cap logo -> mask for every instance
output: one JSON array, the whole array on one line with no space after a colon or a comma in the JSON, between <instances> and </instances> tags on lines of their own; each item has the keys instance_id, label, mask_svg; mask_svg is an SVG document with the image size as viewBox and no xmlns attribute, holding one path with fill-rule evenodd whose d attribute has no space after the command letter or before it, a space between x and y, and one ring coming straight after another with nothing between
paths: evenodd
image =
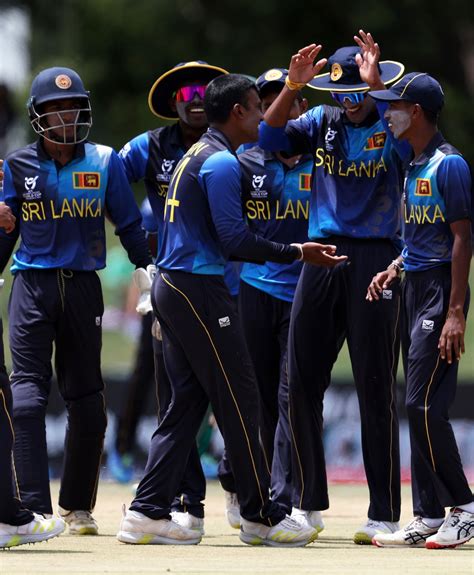
<instances>
[{"instance_id":1,"label":"cap logo","mask_svg":"<svg viewBox=\"0 0 474 575\"><path fill-rule=\"evenodd\" d=\"M70 77L64 74L60 74L62 75L57 76L55 80L55 83L58 88L63 89L68 89L72 86L72 81Z\"/></svg>"},{"instance_id":2,"label":"cap logo","mask_svg":"<svg viewBox=\"0 0 474 575\"><path fill-rule=\"evenodd\" d=\"M343 75L343 71L341 65L338 63L334 63L331 68L331 70L330 79L335 82L339 80L342 76Z\"/></svg>"},{"instance_id":3,"label":"cap logo","mask_svg":"<svg viewBox=\"0 0 474 575\"><path fill-rule=\"evenodd\" d=\"M279 70L275 69L271 69L273 70L270 70L265 74L264 79L269 82L278 80L283 77L283 73Z\"/></svg>"}]
</instances>

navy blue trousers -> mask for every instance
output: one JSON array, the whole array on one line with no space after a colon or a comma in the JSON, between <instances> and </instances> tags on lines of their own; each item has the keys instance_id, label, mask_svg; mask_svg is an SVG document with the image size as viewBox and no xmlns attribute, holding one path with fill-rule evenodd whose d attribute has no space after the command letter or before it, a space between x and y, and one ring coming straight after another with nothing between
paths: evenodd
<instances>
[{"instance_id":1,"label":"navy blue trousers","mask_svg":"<svg viewBox=\"0 0 474 575\"><path fill-rule=\"evenodd\" d=\"M260 395L260 435L267 470L271 474L272 498L285 508L287 513L291 513L291 451L288 418L287 343L291 309L291 303L274 297L263 291L255 288L245 282L241 282L239 294L239 312L248 349L255 369Z\"/></svg>"},{"instance_id":2,"label":"navy blue trousers","mask_svg":"<svg viewBox=\"0 0 474 575\"><path fill-rule=\"evenodd\" d=\"M52 513L45 427L45 419L52 374L51 362L54 342L56 375L60 392L66 404L67 416L64 457L59 502L60 507L70 510L92 510L95 504L99 474L99 469L106 426L106 418L100 362L102 329L101 324L104 309L100 281L96 273L64 270L26 270L15 273L9 305L10 335L13 369L11 378L13 401L13 420L16 439L14 449L15 463L22 501L31 510L41 513Z\"/></svg>"},{"instance_id":3,"label":"navy blue trousers","mask_svg":"<svg viewBox=\"0 0 474 575\"><path fill-rule=\"evenodd\" d=\"M151 312L142 317L140 338L138 343L134 369L128 383L117 425L116 446L118 451L122 454L133 450L139 418L143 412L146 400L151 386L155 386L158 412L158 423L163 418L170 404L172 395L170 383L165 368L162 342L152 337L151 331L154 316ZM204 517L203 501L206 493L206 482L196 445L191 451L185 473L172 507L174 511L188 512L197 517Z\"/></svg>"},{"instance_id":4,"label":"navy blue trousers","mask_svg":"<svg viewBox=\"0 0 474 575\"><path fill-rule=\"evenodd\" d=\"M33 518L33 514L29 511L23 509L18 490L16 480L13 464L13 456L12 452L14 439L14 434L12 420L12 401L9 381L5 366L3 342L3 326L1 318L0 321L0 495L0 523L4 523L12 525L22 525L30 522Z\"/></svg>"},{"instance_id":5,"label":"navy blue trousers","mask_svg":"<svg viewBox=\"0 0 474 575\"><path fill-rule=\"evenodd\" d=\"M242 332L236 308L223 279L218 276L209 276L160 270L155 279L152 290L154 308L162 327L165 364L172 388L171 404L151 440L150 451L144 477L140 483L131 508L155 519L167 517L183 476L191 450L195 444L195 437L210 402L217 422L224 438L228 455L235 476L242 517L272 526L284 518L285 512L269 500L269 482L258 438L258 392L255 375Z\"/></svg>"},{"instance_id":6,"label":"navy blue trousers","mask_svg":"<svg viewBox=\"0 0 474 575\"><path fill-rule=\"evenodd\" d=\"M330 383L332 369L344 341L347 340L360 409L363 458L370 496L368 517L375 520L398 521L400 513L400 472L398 420L396 410L396 376L399 353L399 322L400 308L399 285L394 285L378 302L370 303L365 299L368 285L375 274L386 267L397 254L391 242L384 240L359 240L331 237L326 242L337 245L338 254L348 254L350 263L344 263L331 269L304 265L298 284L292 308L288 346L290 422L292 448L293 506L307 510L323 510L329 507L323 440L323 407L324 393Z\"/></svg>"},{"instance_id":7,"label":"navy blue trousers","mask_svg":"<svg viewBox=\"0 0 474 575\"><path fill-rule=\"evenodd\" d=\"M455 359L450 365L439 357L438 343L448 310L451 286L451 274L450 265L421 272L407 272L403 288L404 312L402 326L402 345L406 379L406 405L410 431L412 474L412 491L414 515L430 518L442 518L445 514L445 508L470 503L473 497L463 470L454 434L449 419L449 409L455 398L457 382L458 363ZM465 304L465 314L468 315L469 295Z\"/></svg>"}]
</instances>

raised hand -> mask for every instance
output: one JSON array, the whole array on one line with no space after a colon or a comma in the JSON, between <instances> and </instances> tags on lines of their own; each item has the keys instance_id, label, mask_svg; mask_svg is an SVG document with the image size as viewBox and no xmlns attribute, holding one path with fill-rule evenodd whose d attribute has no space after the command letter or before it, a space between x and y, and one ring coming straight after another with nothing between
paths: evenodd
<instances>
[{"instance_id":1,"label":"raised hand","mask_svg":"<svg viewBox=\"0 0 474 575\"><path fill-rule=\"evenodd\" d=\"M380 57L380 50L379 46L374 40L370 33L366 33L362 30L359 30L359 36L354 36L354 40L361 50L361 54L356 55L356 63L358 64L360 76L362 81L368 84L371 89L383 89L384 85L381 80L378 65Z\"/></svg>"},{"instance_id":2,"label":"raised hand","mask_svg":"<svg viewBox=\"0 0 474 575\"><path fill-rule=\"evenodd\" d=\"M308 83L325 66L327 59L324 58L313 64L322 47L321 45L312 44L301 49L297 53L292 56L289 67L289 72L288 77L291 82L302 84Z\"/></svg>"}]
</instances>

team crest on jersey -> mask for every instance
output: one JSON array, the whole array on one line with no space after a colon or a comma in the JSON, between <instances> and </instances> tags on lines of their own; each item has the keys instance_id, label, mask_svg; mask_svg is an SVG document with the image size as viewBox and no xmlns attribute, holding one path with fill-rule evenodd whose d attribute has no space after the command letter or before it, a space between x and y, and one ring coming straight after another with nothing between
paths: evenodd
<instances>
[{"instance_id":1,"label":"team crest on jersey","mask_svg":"<svg viewBox=\"0 0 474 575\"><path fill-rule=\"evenodd\" d=\"M176 160L171 160L163 159L161 166L162 173L156 174L156 179L159 181L167 182L169 183L171 179L174 169Z\"/></svg>"},{"instance_id":2,"label":"team crest on jersey","mask_svg":"<svg viewBox=\"0 0 474 575\"><path fill-rule=\"evenodd\" d=\"M416 178L416 183L415 196L430 196L432 195L431 184L429 179Z\"/></svg>"},{"instance_id":3,"label":"team crest on jersey","mask_svg":"<svg viewBox=\"0 0 474 575\"><path fill-rule=\"evenodd\" d=\"M386 141L387 136L385 132L377 132L372 136L367 139L367 143L364 149L366 151L379 149L383 149Z\"/></svg>"},{"instance_id":4,"label":"team crest on jersey","mask_svg":"<svg viewBox=\"0 0 474 575\"><path fill-rule=\"evenodd\" d=\"M337 131L332 129L333 128L328 128L325 137L326 150L331 151L335 148L334 147L333 142L337 134Z\"/></svg>"},{"instance_id":5,"label":"team crest on jersey","mask_svg":"<svg viewBox=\"0 0 474 575\"><path fill-rule=\"evenodd\" d=\"M268 175L259 175L253 174L252 179L252 188L250 192L251 197L256 198L266 198L268 195L268 191L262 187L267 176Z\"/></svg>"},{"instance_id":6,"label":"team crest on jersey","mask_svg":"<svg viewBox=\"0 0 474 575\"><path fill-rule=\"evenodd\" d=\"M25 181L24 185L25 187L25 191L23 194L23 198L26 200L32 200L41 198L42 192L36 189L36 184L39 176L35 176L33 177L25 177Z\"/></svg>"},{"instance_id":7,"label":"team crest on jersey","mask_svg":"<svg viewBox=\"0 0 474 575\"><path fill-rule=\"evenodd\" d=\"M311 174L305 174L303 173L299 175L299 190L302 191L310 191L311 189Z\"/></svg>"},{"instance_id":8,"label":"team crest on jersey","mask_svg":"<svg viewBox=\"0 0 474 575\"><path fill-rule=\"evenodd\" d=\"M100 189L100 172L73 172L73 189Z\"/></svg>"}]
</instances>

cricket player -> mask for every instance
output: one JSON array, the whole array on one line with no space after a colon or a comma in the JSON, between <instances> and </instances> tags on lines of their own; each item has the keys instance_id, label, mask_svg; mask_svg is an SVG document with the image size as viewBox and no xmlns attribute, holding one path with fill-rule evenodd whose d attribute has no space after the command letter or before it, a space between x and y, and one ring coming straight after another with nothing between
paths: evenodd
<instances>
[{"instance_id":1,"label":"cricket player","mask_svg":"<svg viewBox=\"0 0 474 575\"><path fill-rule=\"evenodd\" d=\"M429 549L456 547L474 538L474 499L463 469L449 417L449 409L455 397L459 362L465 350L464 338L469 300L468 276L472 254L471 232L472 218L472 181L469 167L459 151L444 139L437 126L439 115L444 103L444 95L440 84L427 73L414 72L406 75L388 90L369 92L375 100L390 103L384 115L395 138L408 141L413 149L413 156L407 168L403 196L404 248L400 257L388 265L387 270L376 275L369 286L367 297L369 301L378 302L383 291L389 289L404 267L405 277L402 294L403 310L402 344L406 382L406 405L410 429L412 472L413 519L408 525L392 534L376 534L372 542L378 546L424 546Z\"/></svg>"},{"instance_id":2,"label":"cricket player","mask_svg":"<svg viewBox=\"0 0 474 575\"><path fill-rule=\"evenodd\" d=\"M265 115L260 132L260 147L270 150L283 150L288 154L311 152L314 162L309 219L309 239L338 246L338 250L348 255L348 261L332 268L303 266L292 307L288 346L289 408L292 439L293 516L303 523L315 526L321 523L321 514L329 505L323 443L323 404L325 391L330 384L332 368L345 339L348 345L360 409L363 457L370 497L367 521L354 533L354 543L369 544L377 531L392 532L397 530L400 511L400 484L398 427L395 392L399 342L399 292L397 284L372 309L365 299L366 287L381 263L396 258L400 249L398 240L400 216L401 163L376 109L374 101L367 97L367 90L380 88L402 76L403 65L390 61L380 62L380 49L371 36L362 32L354 38L357 45L340 48L328 60L330 72L318 74L326 62L325 58L312 65L322 48L313 44L302 49L292 57L285 87ZM289 110L297 94L307 84L312 88L330 93L337 105L315 107L296 120L287 121Z\"/></svg>"},{"instance_id":3,"label":"cricket player","mask_svg":"<svg viewBox=\"0 0 474 575\"><path fill-rule=\"evenodd\" d=\"M106 212L131 260L136 266L145 267L152 262L141 225L141 217L119 158L111 148L87 141L92 119L89 94L77 72L68 68L56 67L42 70L33 80L27 107L31 125L39 137L37 141L10 154L4 162L4 200L16 218L14 230L0 235L0 270L4 270L19 236L21 240L13 258L12 272L14 279L9 306L10 340L13 368L11 377L15 436L14 456L21 497L26 507L37 513L52 514L45 427L45 418L52 375L51 362L54 343L56 373L60 392L65 402L68 416L59 503L59 512L69 526L70 534L97 534L98 528L92 514L95 505L106 420L100 360L102 318L104 307L100 283L96 270L104 268L106 254L104 222Z\"/></svg>"},{"instance_id":4,"label":"cricket player","mask_svg":"<svg viewBox=\"0 0 474 575\"><path fill-rule=\"evenodd\" d=\"M256 141L262 116L259 97L254 83L243 75L228 74L214 79L207 87L204 105L210 128L195 145L190 148L176 168L167 195L164 219L163 238L158 257L158 272L153 285L153 306L162 327L165 363L173 392L173 400L152 439L147 467L135 498L123 519L117 537L122 542L136 544L195 544L200 542L201 534L181 526L170 518L170 509L184 472L188 455L194 444L196 433L210 401L219 427L223 435L231 466L235 475L241 518L240 539L247 544L277 546L304 546L314 539L316 532L295 522L276 504L269 499L269 479L264 469L258 438L258 393L255 376L231 295L223 280L224 265L229 255L242 260L271 260L287 264L299 259L321 265L335 265L345 260L345 256L336 256L333 246L309 243L289 245L266 240L252 233L243 221L241 199L241 169L234 151L243 143Z\"/></svg>"}]
</instances>

